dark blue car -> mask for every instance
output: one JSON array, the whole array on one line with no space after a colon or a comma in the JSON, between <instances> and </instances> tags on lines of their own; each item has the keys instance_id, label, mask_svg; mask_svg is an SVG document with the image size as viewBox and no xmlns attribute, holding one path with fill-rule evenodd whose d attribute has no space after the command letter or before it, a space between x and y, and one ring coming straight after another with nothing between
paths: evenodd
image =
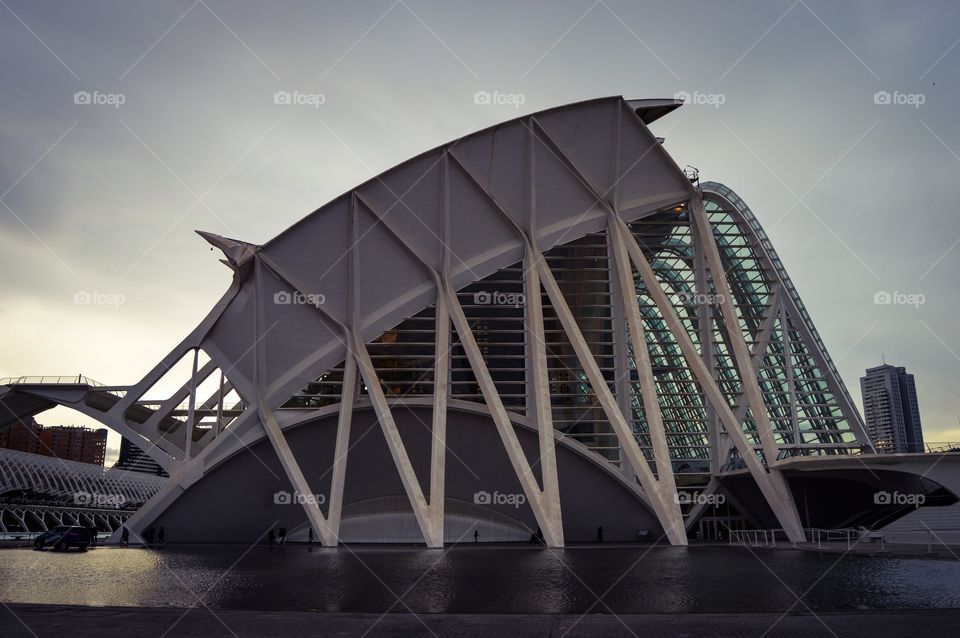
<instances>
[{"instance_id":1,"label":"dark blue car","mask_svg":"<svg viewBox=\"0 0 960 638\"><path fill-rule=\"evenodd\" d=\"M74 548L84 551L91 545L91 534L90 530L84 527L76 526L60 526L47 531L34 538L34 550L42 550L49 547L55 550L61 550L65 551Z\"/></svg>"}]
</instances>

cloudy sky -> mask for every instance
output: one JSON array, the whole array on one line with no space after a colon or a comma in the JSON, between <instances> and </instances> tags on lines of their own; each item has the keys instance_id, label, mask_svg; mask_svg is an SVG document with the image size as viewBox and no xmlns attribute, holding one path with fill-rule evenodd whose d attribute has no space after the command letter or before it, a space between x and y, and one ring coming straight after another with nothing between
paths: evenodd
<instances>
[{"instance_id":1,"label":"cloudy sky","mask_svg":"<svg viewBox=\"0 0 960 638\"><path fill-rule=\"evenodd\" d=\"M883 357L916 373L927 441L960 441L960 340L957 329L960 264L960 108L960 3L802 0L714 2L373 0L360 2L82 1L0 0L0 303L0 375L83 374L108 384L136 382L192 328L226 289L230 273L194 232L196 228L260 243L355 184L421 151L519 114L596 96L657 97L691 94L687 105L654 125L679 163L698 166L704 179L725 182L745 199L768 231L853 395L859 397L858 377ZM87 423L79 414L59 409L39 417L45 423ZM502 104L475 104L477 91L499 92ZM885 291L895 303L877 304L874 296Z\"/></svg>"}]
</instances>

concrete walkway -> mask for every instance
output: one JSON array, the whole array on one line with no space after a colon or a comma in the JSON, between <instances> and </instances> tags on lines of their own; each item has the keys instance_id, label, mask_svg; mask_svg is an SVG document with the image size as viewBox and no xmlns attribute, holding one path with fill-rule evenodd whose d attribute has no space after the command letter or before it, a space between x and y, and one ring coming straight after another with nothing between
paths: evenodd
<instances>
[{"instance_id":1,"label":"concrete walkway","mask_svg":"<svg viewBox=\"0 0 960 638\"><path fill-rule=\"evenodd\" d=\"M571 638L637 636L648 638L685 636L750 637L843 638L882 638L956 636L960 621L960 609L836 612L812 615L747 614L625 615L617 617L604 615L572 616L425 615L391 614L386 616L297 612L267 612L205 609L79 607L13 604L0 606L0 638L49 638L58 637L137 638L196 636L207 638L231 638L305 636L430 637L459 638L494 636L502 638L567 637Z\"/></svg>"}]
</instances>

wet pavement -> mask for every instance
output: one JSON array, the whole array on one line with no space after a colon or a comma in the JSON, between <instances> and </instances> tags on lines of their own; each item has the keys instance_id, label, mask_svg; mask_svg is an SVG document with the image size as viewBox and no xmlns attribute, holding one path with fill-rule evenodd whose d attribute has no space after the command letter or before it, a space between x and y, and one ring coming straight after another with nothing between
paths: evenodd
<instances>
[{"instance_id":1,"label":"wet pavement","mask_svg":"<svg viewBox=\"0 0 960 638\"><path fill-rule=\"evenodd\" d=\"M960 609L960 561L896 557L877 557L784 550L769 551L720 546L592 546L554 550L530 546L461 545L444 551L395 547L342 547L335 549L289 545L284 548L261 546L167 546L162 549L100 547L85 553L34 552L28 549L0 549L0 599L3 603L186 608L198 605L217 610L253 610L344 614L587 615L636 614L766 614L884 610Z\"/></svg>"},{"instance_id":2,"label":"wet pavement","mask_svg":"<svg viewBox=\"0 0 960 638\"><path fill-rule=\"evenodd\" d=\"M618 637L671 638L685 636L733 638L743 636L775 638L899 638L956 636L960 621L960 610L926 610L883 612L826 612L815 615L751 614L618 615L565 615L555 616L505 615L319 614L307 612L268 612L196 609L116 608L64 607L12 605L0 607L0 638L37 638L70 637L125 638L132 636L201 636L205 638L240 638L288 636L332 636L463 638L497 636L503 638L565 637L569 638Z\"/></svg>"}]
</instances>

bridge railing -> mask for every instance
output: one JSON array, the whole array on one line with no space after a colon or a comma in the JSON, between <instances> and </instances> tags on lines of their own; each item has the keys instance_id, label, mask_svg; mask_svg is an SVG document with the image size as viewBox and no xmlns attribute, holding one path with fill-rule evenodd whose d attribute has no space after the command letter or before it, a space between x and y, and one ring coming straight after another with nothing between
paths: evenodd
<instances>
[{"instance_id":1,"label":"bridge railing","mask_svg":"<svg viewBox=\"0 0 960 638\"><path fill-rule=\"evenodd\" d=\"M808 542L817 544L819 549L825 544L841 543L845 545L848 550L863 540L868 540L868 534L875 533L865 529L849 528L829 529L813 528L809 528L804 530Z\"/></svg>"},{"instance_id":2,"label":"bridge railing","mask_svg":"<svg viewBox=\"0 0 960 638\"><path fill-rule=\"evenodd\" d=\"M729 534L729 544L734 545L740 545L750 547L776 547L776 537L778 532L782 533L782 530L773 530L753 529L751 530L731 530Z\"/></svg>"},{"instance_id":3,"label":"bridge railing","mask_svg":"<svg viewBox=\"0 0 960 638\"><path fill-rule=\"evenodd\" d=\"M64 384L87 385L94 387L100 387L105 385L83 375L29 375L25 376L0 378L0 385L37 384Z\"/></svg>"},{"instance_id":4,"label":"bridge railing","mask_svg":"<svg viewBox=\"0 0 960 638\"><path fill-rule=\"evenodd\" d=\"M903 544L926 545L928 553L938 546L960 546L960 529L943 529L939 530L925 529L923 530L910 530L904 531L892 530L884 531L879 541L884 544Z\"/></svg>"},{"instance_id":5,"label":"bridge railing","mask_svg":"<svg viewBox=\"0 0 960 638\"><path fill-rule=\"evenodd\" d=\"M885 551L887 545L891 544L904 545L926 545L928 552L932 552L936 546L953 546L960 545L960 529L951 529L935 530L931 529L905 530L871 530L864 528L849 528L840 530L832 530L814 529L806 530L809 542L817 544L818 548L834 543L839 543L849 549L858 544L879 544L881 552Z\"/></svg>"},{"instance_id":6,"label":"bridge railing","mask_svg":"<svg viewBox=\"0 0 960 638\"><path fill-rule=\"evenodd\" d=\"M960 545L960 529L931 530L871 530L864 527L831 529L817 528L805 528L804 532L807 543L816 545L818 549L840 547L850 551L859 545L879 545L879 552L886 552L886 546L891 544L904 545L926 546L928 553L932 553L939 545L948 547ZM782 541L786 538L782 529L751 529L747 530L729 530L729 544L748 547L765 548L776 548L778 540Z\"/></svg>"},{"instance_id":7,"label":"bridge railing","mask_svg":"<svg viewBox=\"0 0 960 638\"><path fill-rule=\"evenodd\" d=\"M119 386L109 386L83 375L27 375L29 376L10 377L0 378L0 386L33 385L85 385L92 388L101 389L117 396L124 396L126 388Z\"/></svg>"},{"instance_id":8,"label":"bridge railing","mask_svg":"<svg viewBox=\"0 0 960 638\"><path fill-rule=\"evenodd\" d=\"M844 544L849 549L866 538L868 534L876 534L864 528L845 528L833 529L807 528L803 530L807 542L815 543L820 547L831 544ZM729 544L753 547L776 547L778 538L782 541L786 541L786 535L783 529L746 529L744 530L731 530L729 534Z\"/></svg>"}]
</instances>

